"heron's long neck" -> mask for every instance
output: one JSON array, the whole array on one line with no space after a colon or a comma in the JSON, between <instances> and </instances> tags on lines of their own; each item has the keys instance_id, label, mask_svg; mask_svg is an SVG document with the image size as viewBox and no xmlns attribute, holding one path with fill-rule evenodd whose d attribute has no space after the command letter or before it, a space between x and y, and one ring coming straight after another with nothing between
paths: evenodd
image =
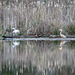
<instances>
[{"instance_id":1,"label":"heron's long neck","mask_svg":"<svg viewBox=\"0 0 75 75\"><path fill-rule=\"evenodd\" d=\"M62 31L60 31L60 36L62 33Z\"/></svg>"}]
</instances>

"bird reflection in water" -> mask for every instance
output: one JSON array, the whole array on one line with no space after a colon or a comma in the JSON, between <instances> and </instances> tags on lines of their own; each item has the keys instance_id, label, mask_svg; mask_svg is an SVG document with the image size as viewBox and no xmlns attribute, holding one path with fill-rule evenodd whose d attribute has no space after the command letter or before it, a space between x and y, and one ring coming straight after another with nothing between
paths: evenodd
<instances>
[{"instance_id":1,"label":"bird reflection in water","mask_svg":"<svg viewBox=\"0 0 75 75\"><path fill-rule=\"evenodd\" d=\"M20 42L15 40L13 40L12 43L12 47L14 47L19 46Z\"/></svg>"},{"instance_id":2,"label":"bird reflection in water","mask_svg":"<svg viewBox=\"0 0 75 75\"><path fill-rule=\"evenodd\" d=\"M60 46L59 50L62 50L63 46L67 41L64 40L60 42Z\"/></svg>"}]
</instances>

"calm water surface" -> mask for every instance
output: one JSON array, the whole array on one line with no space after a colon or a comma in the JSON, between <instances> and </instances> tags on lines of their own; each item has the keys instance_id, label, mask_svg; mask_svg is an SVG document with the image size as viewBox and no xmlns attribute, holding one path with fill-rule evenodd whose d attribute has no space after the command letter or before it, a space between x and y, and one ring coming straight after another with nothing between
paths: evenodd
<instances>
[{"instance_id":1,"label":"calm water surface","mask_svg":"<svg viewBox=\"0 0 75 75\"><path fill-rule=\"evenodd\" d=\"M44 41L46 40L42 41L30 41L26 40L28 41L12 40L7 41L5 40L0 40L0 75L75 75L75 41Z\"/></svg>"}]
</instances>

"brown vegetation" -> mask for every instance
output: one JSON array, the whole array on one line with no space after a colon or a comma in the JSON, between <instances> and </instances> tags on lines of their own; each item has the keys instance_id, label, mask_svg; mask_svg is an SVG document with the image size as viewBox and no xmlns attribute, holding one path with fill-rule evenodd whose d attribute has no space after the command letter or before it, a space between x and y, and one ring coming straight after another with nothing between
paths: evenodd
<instances>
[{"instance_id":1,"label":"brown vegetation","mask_svg":"<svg viewBox=\"0 0 75 75\"><path fill-rule=\"evenodd\" d=\"M4 0L1 0L0 3L0 24L2 27L2 33L6 32L6 30L8 30L8 34L12 33L10 32L12 28L13 27L20 30L21 31L21 35L25 35L29 34L28 35L32 34L33 36L33 34L42 35L49 36L51 34L58 34L58 29L63 28L66 24L66 26L70 24L70 23L74 23L75 21L75 1L73 0L74 1L67 0L69 1L65 0L56 0L52 1L48 0L49 1L44 0L44 3L43 1L29 0L6 0L8 1Z\"/></svg>"}]
</instances>

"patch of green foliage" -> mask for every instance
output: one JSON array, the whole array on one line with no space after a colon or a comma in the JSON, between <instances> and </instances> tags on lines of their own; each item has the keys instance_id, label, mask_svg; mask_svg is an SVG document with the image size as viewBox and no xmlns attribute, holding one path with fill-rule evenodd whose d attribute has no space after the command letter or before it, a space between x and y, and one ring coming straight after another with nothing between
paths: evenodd
<instances>
[{"instance_id":1,"label":"patch of green foliage","mask_svg":"<svg viewBox=\"0 0 75 75\"><path fill-rule=\"evenodd\" d=\"M52 32L54 35L59 35L59 28L58 27L54 27L54 28Z\"/></svg>"},{"instance_id":2,"label":"patch of green foliage","mask_svg":"<svg viewBox=\"0 0 75 75\"><path fill-rule=\"evenodd\" d=\"M48 0L44 0L45 4L47 1Z\"/></svg>"},{"instance_id":3,"label":"patch of green foliage","mask_svg":"<svg viewBox=\"0 0 75 75\"><path fill-rule=\"evenodd\" d=\"M11 32L11 25L9 25L8 29L7 27L5 31L10 32Z\"/></svg>"},{"instance_id":4,"label":"patch of green foliage","mask_svg":"<svg viewBox=\"0 0 75 75\"><path fill-rule=\"evenodd\" d=\"M66 33L67 31L68 35L75 35L75 24L71 24L66 27L65 25L64 29Z\"/></svg>"},{"instance_id":5,"label":"patch of green foliage","mask_svg":"<svg viewBox=\"0 0 75 75\"><path fill-rule=\"evenodd\" d=\"M20 34L18 35L23 35L24 33L20 31Z\"/></svg>"},{"instance_id":6,"label":"patch of green foliage","mask_svg":"<svg viewBox=\"0 0 75 75\"><path fill-rule=\"evenodd\" d=\"M2 37L2 34L0 34L0 37Z\"/></svg>"}]
</instances>

